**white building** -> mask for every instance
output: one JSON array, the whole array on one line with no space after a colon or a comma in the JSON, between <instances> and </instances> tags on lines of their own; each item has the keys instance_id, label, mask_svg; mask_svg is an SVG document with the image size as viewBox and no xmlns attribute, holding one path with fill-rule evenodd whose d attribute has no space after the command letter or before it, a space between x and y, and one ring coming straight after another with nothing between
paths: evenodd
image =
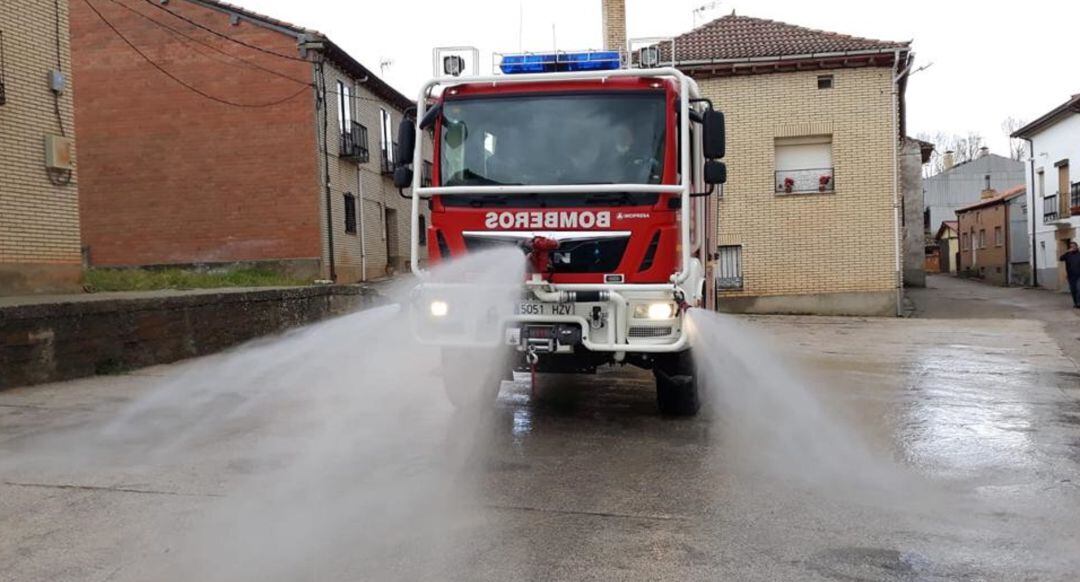
<instances>
[{"instance_id":1,"label":"white building","mask_svg":"<svg viewBox=\"0 0 1080 582\"><path fill-rule=\"evenodd\" d=\"M1080 225L1080 170L1070 171L1070 165L1080 165L1080 94L1075 94L1066 102L1015 132L1012 136L1029 140L1032 156L1028 169L1027 184L1029 214L1028 235L1033 237L1032 262L1039 286L1057 290L1068 289L1064 269L1059 267L1058 257L1065 252L1069 242L1077 238L1077 229Z\"/></svg>"}]
</instances>

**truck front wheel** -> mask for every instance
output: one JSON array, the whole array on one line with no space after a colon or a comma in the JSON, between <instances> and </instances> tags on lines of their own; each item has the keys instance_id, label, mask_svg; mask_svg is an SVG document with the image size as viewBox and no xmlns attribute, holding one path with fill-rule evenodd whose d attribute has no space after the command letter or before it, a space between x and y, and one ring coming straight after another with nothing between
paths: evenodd
<instances>
[{"instance_id":1,"label":"truck front wheel","mask_svg":"<svg viewBox=\"0 0 1080 582\"><path fill-rule=\"evenodd\" d=\"M657 403L660 413L667 416L695 416L701 408L700 383L690 352L685 351L658 358L653 369L656 382Z\"/></svg>"}]
</instances>

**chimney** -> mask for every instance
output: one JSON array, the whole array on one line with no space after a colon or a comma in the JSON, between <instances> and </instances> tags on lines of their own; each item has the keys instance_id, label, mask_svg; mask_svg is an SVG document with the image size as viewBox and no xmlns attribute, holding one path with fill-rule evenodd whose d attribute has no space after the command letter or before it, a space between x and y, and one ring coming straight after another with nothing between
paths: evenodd
<instances>
[{"instance_id":1,"label":"chimney","mask_svg":"<svg viewBox=\"0 0 1080 582\"><path fill-rule=\"evenodd\" d=\"M943 171L950 170L955 164L955 155L953 150L949 150L944 153L943 158Z\"/></svg>"},{"instance_id":2,"label":"chimney","mask_svg":"<svg viewBox=\"0 0 1080 582\"><path fill-rule=\"evenodd\" d=\"M996 196L999 194L995 189L989 188L982 190L980 197L981 200L985 200Z\"/></svg>"},{"instance_id":3,"label":"chimney","mask_svg":"<svg viewBox=\"0 0 1080 582\"><path fill-rule=\"evenodd\" d=\"M602 30L605 50L624 52L627 44L625 0L602 0Z\"/></svg>"},{"instance_id":4,"label":"chimney","mask_svg":"<svg viewBox=\"0 0 1080 582\"><path fill-rule=\"evenodd\" d=\"M984 146L979 149L979 153L978 157L983 157L988 156L990 152L988 146Z\"/></svg>"}]
</instances>

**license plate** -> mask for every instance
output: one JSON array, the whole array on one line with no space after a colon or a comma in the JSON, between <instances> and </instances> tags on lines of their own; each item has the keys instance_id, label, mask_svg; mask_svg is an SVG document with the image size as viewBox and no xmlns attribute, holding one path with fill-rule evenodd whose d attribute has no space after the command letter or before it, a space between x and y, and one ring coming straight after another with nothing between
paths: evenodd
<instances>
[{"instance_id":1,"label":"license plate","mask_svg":"<svg viewBox=\"0 0 1080 582\"><path fill-rule=\"evenodd\" d=\"M515 308L515 315L540 316L556 316L573 315L573 305L568 303L561 304L553 303L527 302L521 302Z\"/></svg>"}]
</instances>

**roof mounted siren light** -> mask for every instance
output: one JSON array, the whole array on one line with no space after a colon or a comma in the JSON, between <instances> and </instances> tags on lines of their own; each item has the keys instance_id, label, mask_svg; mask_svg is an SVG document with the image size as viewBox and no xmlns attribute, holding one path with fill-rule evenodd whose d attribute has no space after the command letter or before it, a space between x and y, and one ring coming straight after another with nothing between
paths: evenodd
<instances>
[{"instance_id":1,"label":"roof mounted siren light","mask_svg":"<svg viewBox=\"0 0 1080 582\"><path fill-rule=\"evenodd\" d=\"M467 46L453 46L451 47L437 47L433 49L433 75L437 77L444 76L456 77L466 74L476 75L479 71L479 51L475 47Z\"/></svg>"},{"instance_id":2,"label":"roof mounted siren light","mask_svg":"<svg viewBox=\"0 0 1080 582\"><path fill-rule=\"evenodd\" d=\"M557 51L550 53L535 53L495 54L498 63L497 68L504 74L519 74L616 70L622 67L622 59L619 51L575 51L571 52Z\"/></svg>"},{"instance_id":3,"label":"roof mounted siren light","mask_svg":"<svg viewBox=\"0 0 1080 582\"><path fill-rule=\"evenodd\" d=\"M627 47L632 66L649 69L675 65L675 48L674 39L669 37L642 37L628 40Z\"/></svg>"}]
</instances>

